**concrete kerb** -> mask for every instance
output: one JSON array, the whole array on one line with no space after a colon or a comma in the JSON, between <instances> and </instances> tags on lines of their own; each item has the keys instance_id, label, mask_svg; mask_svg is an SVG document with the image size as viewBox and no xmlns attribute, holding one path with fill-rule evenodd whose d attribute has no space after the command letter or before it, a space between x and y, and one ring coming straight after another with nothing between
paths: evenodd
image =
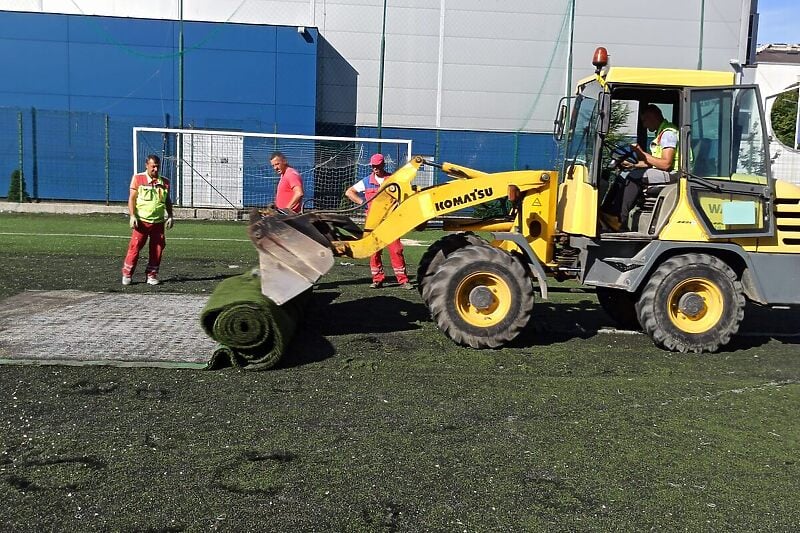
<instances>
[{"instance_id":1,"label":"concrete kerb","mask_svg":"<svg viewBox=\"0 0 800 533\"><path fill-rule=\"evenodd\" d=\"M109 205L86 203L53 202L23 203L0 201L0 212L23 213L75 214L83 215L88 214L116 214L127 217L127 205L120 203ZM185 208L181 207L175 207L173 212L175 219L226 220L244 220L249 216L249 211L242 209Z\"/></svg>"}]
</instances>

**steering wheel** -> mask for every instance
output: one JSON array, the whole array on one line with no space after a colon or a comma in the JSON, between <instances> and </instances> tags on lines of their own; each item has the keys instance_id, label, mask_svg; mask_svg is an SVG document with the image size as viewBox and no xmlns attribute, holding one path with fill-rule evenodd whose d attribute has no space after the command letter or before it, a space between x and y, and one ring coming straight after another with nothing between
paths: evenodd
<instances>
[{"instance_id":1,"label":"steering wheel","mask_svg":"<svg viewBox=\"0 0 800 533\"><path fill-rule=\"evenodd\" d=\"M636 153L630 144L625 143L610 147L611 155L611 159L608 165L608 168L615 169L619 167L624 160L634 164L639 161L638 160Z\"/></svg>"}]
</instances>

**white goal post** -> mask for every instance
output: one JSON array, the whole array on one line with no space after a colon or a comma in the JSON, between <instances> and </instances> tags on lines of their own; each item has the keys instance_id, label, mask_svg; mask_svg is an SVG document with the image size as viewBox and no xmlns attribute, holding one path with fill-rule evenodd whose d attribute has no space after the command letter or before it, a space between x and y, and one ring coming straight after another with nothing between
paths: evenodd
<instances>
[{"instance_id":1,"label":"white goal post","mask_svg":"<svg viewBox=\"0 0 800 533\"><path fill-rule=\"evenodd\" d=\"M301 174L305 192L304 209L336 209L350 204L342 199L347 188L370 173L369 159L372 153L383 153L390 173L411 159L412 140L272 134L230 131L142 127L133 127L133 169L134 173L143 172L146 157L153 153L161 159L160 173L172 182L174 204L181 207L219 208L240 209L265 206L274 201L278 178L270 163L270 155L275 152L283 152L289 164Z\"/></svg>"}]
</instances>

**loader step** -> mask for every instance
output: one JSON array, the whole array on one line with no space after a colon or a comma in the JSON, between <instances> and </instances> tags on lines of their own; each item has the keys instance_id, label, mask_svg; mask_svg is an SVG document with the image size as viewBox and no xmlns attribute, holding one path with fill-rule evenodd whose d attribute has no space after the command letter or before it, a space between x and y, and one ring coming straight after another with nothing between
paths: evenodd
<instances>
[{"instance_id":1,"label":"loader step","mask_svg":"<svg viewBox=\"0 0 800 533\"><path fill-rule=\"evenodd\" d=\"M657 237L646 233L634 232L610 232L600 234L600 239L606 241L649 241L653 240Z\"/></svg>"}]
</instances>

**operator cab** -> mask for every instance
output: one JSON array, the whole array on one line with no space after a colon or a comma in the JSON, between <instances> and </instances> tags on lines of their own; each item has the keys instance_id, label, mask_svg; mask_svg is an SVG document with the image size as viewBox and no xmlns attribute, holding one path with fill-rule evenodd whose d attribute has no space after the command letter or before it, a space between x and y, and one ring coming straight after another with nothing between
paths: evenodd
<instances>
[{"instance_id":1,"label":"operator cab","mask_svg":"<svg viewBox=\"0 0 800 533\"><path fill-rule=\"evenodd\" d=\"M599 48L594 57L595 75L579 82L577 94L564 100L555 123L555 137L562 142L563 166L560 176L557 219L563 233L601 239L651 240L664 237L664 231L673 239L682 233L674 224L698 225L709 238L770 235L773 231L771 216L772 182L769 178L769 163L761 102L756 86L735 85L733 72L609 67L606 49ZM647 151L654 136L639 120L640 111L654 103L680 131L675 177L670 183L647 188L629 217L629 232L618 234L602 212L613 211L613 188L626 179L620 161L634 156L629 147L634 141Z\"/></svg>"},{"instance_id":2,"label":"operator cab","mask_svg":"<svg viewBox=\"0 0 800 533\"><path fill-rule=\"evenodd\" d=\"M649 147L655 136L641 121L641 111L651 104L658 106L666 120L678 126L681 120L681 90L673 88L656 88L633 84L618 84L611 87L611 114L609 130L604 139L599 168L599 178L597 182L599 206L598 217L601 235L615 233L618 227L614 225L614 218L619 215L622 192L627 182L629 170L624 168L623 161L634 163L638 160L630 146L635 143L644 148ZM629 232L652 240L677 203L677 180L669 183L648 185L644 187L629 217Z\"/></svg>"}]
</instances>

